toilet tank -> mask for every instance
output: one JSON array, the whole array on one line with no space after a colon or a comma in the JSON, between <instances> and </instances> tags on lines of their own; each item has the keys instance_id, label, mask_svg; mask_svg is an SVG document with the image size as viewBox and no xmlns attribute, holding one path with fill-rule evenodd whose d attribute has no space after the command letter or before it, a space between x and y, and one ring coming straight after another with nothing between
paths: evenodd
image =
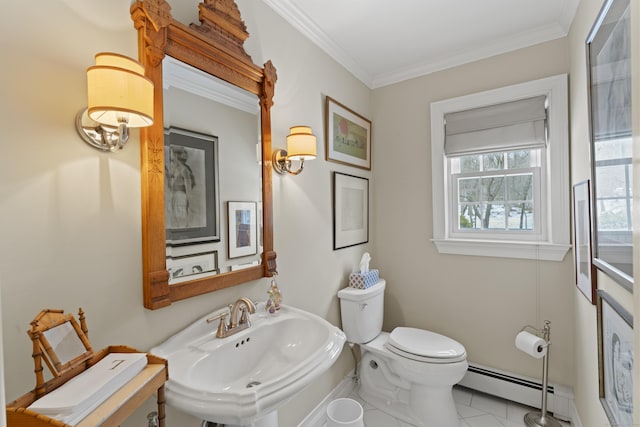
<instances>
[{"instance_id":1,"label":"toilet tank","mask_svg":"<svg viewBox=\"0 0 640 427\"><path fill-rule=\"evenodd\" d=\"M384 305L384 292L386 284L385 280L381 279L376 284L366 289L360 289L349 287L339 290L338 295L340 302L342 321L342 328L346 335L348 342L360 344L368 342L374 339L381 332L382 328Z\"/></svg>"}]
</instances>

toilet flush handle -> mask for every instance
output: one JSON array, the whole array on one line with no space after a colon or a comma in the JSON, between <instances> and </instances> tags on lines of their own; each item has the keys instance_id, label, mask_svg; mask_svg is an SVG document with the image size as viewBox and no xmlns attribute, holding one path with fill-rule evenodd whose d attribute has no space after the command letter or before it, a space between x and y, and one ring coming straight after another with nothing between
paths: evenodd
<instances>
[{"instance_id":1,"label":"toilet flush handle","mask_svg":"<svg viewBox=\"0 0 640 427\"><path fill-rule=\"evenodd\" d=\"M361 304L360 305L360 309L363 310L369 305L367 303L363 303Z\"/></svg>"}]
</instances>

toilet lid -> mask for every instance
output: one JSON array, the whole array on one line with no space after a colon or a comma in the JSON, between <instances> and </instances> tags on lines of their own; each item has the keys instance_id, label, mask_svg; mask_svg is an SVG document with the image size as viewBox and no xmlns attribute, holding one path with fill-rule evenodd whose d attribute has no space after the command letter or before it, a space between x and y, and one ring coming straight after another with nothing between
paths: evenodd
<instances>
[{"instance_id":1,"label":"toilet lid","mask_svg":"<svg viewBox=\"0 0 640 427\"><path fill-rule=\"evenodd\" d=\"M420 329L404 327L397 327L390 334L387 341L387 348L394 353L416 360L437 362L442 363L452 363L466 359L466 351L463 345L456 341L448 337L429 331Z\"/></svg>"}]
</instances>

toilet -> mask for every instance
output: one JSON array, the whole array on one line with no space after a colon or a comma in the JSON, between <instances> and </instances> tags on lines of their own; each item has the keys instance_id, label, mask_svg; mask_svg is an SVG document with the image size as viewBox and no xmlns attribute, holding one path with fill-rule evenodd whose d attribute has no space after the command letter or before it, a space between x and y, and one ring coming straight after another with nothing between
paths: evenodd
<instances>
[{"instance_id":1,"label":"toilet","mask_svg":"<svg viewBox=\"0 0 640 427\"><path fill-rule=\"evenodd\" d=\"M381 280L367 289L345 288L339 291L343 330L349 343L359 344L361 351L361 361L359 367L359 395L364 401L396 418L413 425L428 427L460 427L451 388L464 377L468 367L465 346L450 338L427 330L405 327L397 327L391 333L382 332L385 280Z\"/></svg>"}]
</instances>

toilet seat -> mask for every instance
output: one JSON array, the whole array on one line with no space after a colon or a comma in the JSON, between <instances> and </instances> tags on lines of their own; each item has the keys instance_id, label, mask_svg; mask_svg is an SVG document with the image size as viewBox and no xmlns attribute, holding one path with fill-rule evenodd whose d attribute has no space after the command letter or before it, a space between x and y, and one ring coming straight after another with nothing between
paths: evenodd
<instances>
[{"instance_id":1,"label":"toilet seat","mask_svg":"<svg viewBox=\"0 0 640 427\"><path fill-rule=\"evenodd\" d=\"M448 337L429 331L415 328L403 327L397 327L392 331L384 345L386 349L396 354L413 360L431 363L452 363L462 361L466 359L466 351L463 345Z\"/></svg>"}]
</instances>

